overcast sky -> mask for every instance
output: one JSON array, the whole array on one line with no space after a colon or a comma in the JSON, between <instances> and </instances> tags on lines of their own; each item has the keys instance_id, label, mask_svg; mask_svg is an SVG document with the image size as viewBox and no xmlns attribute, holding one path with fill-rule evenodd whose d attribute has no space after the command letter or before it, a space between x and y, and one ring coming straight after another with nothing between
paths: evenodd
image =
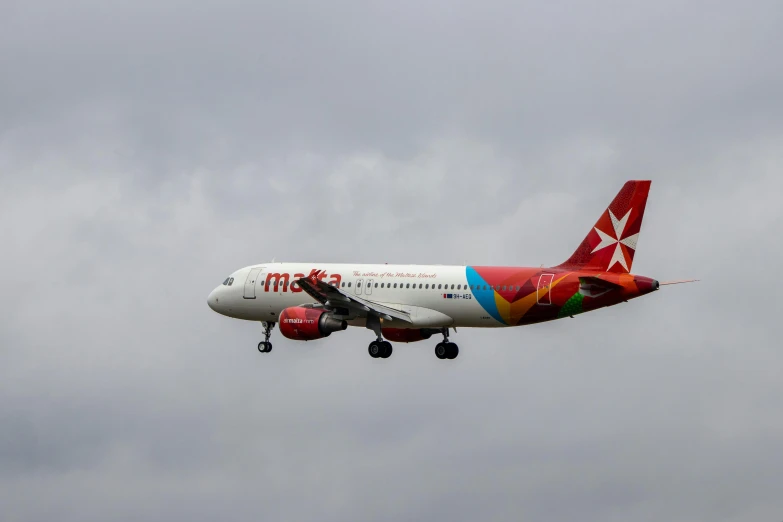
<instances>
[{"instance_id":1,"label":"overcast sky","mask_svg":"<svg viewBox=\"0 0 783 522\"><path fill-rule=\"evenodd\" d=\"M783 218L783 5L780 1L410 2L321 2L0 0L0 440L0 519L7 521L253 520L732 521L783 520L783 351L779 337ZM208 293L236 268L268 260L517 265L557 264L569 256L626 179L654 180L633 271L662 280L699 277L699 284L669 287L636 301L559 322L497 331L461 330L453 337L462 350L456 361L438 361L433 341L398 346L388 361L367 356L370 331L357 329L305 344L274 336L274 353L260 355L258 325L218 316L205 305Z\"/></svg>"}]
</instances>

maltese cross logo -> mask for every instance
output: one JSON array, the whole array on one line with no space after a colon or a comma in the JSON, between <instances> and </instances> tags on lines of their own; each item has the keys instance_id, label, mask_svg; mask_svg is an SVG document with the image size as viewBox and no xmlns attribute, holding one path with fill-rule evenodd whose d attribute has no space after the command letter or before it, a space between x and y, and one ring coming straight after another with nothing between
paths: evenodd
<instances>
[{"instance_id":1,"label":"maltese cross logo","mask_svg":"<svg viewBox=\"0 0 783 522\"><path fill-rule=\"evenodd\" d=\"M637 233L627 237L623 237L623 233L632 210L631 208L622 219L618 220L610 209L609 212L613 228L614 236L606 233L596 227L594 229L598 234L601 240L591 253L594 253L605 248L615 246L614 252L606 270L611 270L615 263L619 263L628 273L629 269L621 244L635 251L639 234Z\"/></svg>"}]
</instances>

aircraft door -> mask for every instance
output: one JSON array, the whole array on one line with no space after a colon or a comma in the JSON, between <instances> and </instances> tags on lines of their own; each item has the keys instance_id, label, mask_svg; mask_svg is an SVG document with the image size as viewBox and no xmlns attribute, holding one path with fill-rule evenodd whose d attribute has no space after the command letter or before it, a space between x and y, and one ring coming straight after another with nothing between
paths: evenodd
<instances>
[{"instance_id":1,"label":"aircraft door","mask_svg":"<svg viewBox=\"0 0 783 522\"><path fill-rule=\"evenodd\" d=\"M363 279L357 279L355 287L355 293L356 295L360 295L362 291L362 287Z\"/></svg>"},{"instance_id":2,"label":"aircraft door","mask_svg":"<svg viewBox=\"0 0 783 522\"><path fill-rule=\"evenodd\" d=\"M263 269L264 268L254 268L250 270L250 271L244 285L244 299L256 299L256 293L255 289L257 280L260 279L260 275Z\"/></svg>"},{"instance_id":3,"label":"aircraft door","mask_svg":"<svg viewBox=\"0 0 783 522\"><path fill-rule=\"evenodd\" d=\"M537 300L538 304L545 305L551 305L551 296L550 292L551 284L553 280L554 274L541 274L538 281L537 290Z\"/></svg>"},{"instance_id":4,"label":"aircraft door","mask_svg":"<svg viewBox=\"0 0 783 522\"><path fill-rule=\"evenodd\" d=\"M373 281L372 279L368 279L366 285L365 291L365 295L371 295L372 293Z\"/></svg>"}]
</instances>

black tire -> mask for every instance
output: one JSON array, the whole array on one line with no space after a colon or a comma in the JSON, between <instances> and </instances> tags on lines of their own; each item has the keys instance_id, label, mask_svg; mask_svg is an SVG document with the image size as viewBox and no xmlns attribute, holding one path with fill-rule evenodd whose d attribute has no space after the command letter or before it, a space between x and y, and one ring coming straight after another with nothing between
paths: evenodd
<instances>
[{"instance_id":1,"label":"black tire","mask_svg":"<svg viewBox=\"0 0 783 522\"><path fill-rule=\"evenodd\" d=\"M266 353L268 353L272 351L272 343L270 342L266 342L267 346L265 352Z\"/></svg>"},{"instance_id":2,"label":"black tire","mask_svg":"<svg viewBox=\"0 0 783 522\"><path fill-rule=\"evenodd\" d=\"M435 348L435 354L438 359L444 359L447 357L448 351L447 347L445 343L438 343Z\"/></svg>"},{"instance_id":3,"label":"black tire","mask_svg":"<svg viewBox=\"0 0 783 522\"><path fill-rule=\"evenodd\" d=\"M385 341L380 343L382 348L382 353L381 357L385 359L391 356L393 349L391 343Z\"/></svg>"},{"instance_id":4,"label":"black tire","mask_svg":"<svg viewBox=\"0 0 783 522\"><path fill-rule=\"evenodd\" d=\"M447 350L448 353L447 356L448 359L454 359L458 356L459 352L459 350L458 346L454 343L448 343Z\"/></svg>"},{"instance_id":5,"label":"black tire","mask_svg":"<svg viewBox=\"0 0 783 522\"><path fill-rule=\"evenodd\" d=\"M368 352L371 357L376 358L380 357L383 352L382 348L381 347L378 342L374 341L372 342L371 342L368 348Z\"/></svg>"},{"instance_id":6,"label":"black tire","mask_svg":"<svg viewBox=\"0 0 783 522\"><path fill-rule=\"evenodd\" d=\"M261 353L265 353L266 351L266 343L263 341L258 343L258 351Z\"/></svg>"}]
</instances>

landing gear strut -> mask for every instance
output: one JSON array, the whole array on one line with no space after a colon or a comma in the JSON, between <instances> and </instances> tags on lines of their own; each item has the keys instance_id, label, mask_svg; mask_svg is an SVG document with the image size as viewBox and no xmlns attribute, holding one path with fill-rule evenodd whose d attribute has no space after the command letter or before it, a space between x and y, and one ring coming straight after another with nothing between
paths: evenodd
<instances>
[{"instance_id":1,"label":"landing gear strut","mask_svg":"<svg viewBox=\"0 0 783 522\"><path fill-rule=\"evenodd\" d=\"M271 335L271 332L274 328L276 323L272 322L263 322L262 324L264 331L265 340L258 343L258 351L262 353L268 353L272 351L272 344L269 340Z\"/></svg>"},{"instance_id":2,"label":"landing gear strut","mask_svg":"<svg viewBox=\"0 0 783 522\"><path fill-rule=\"evenodd\" d=\"M444 340L436 345L435 350L435 355L440 359L454 359L458 356L459 352L457 344L453 343L448 340L449 333L448 328L443 328L442 332L444 337Z\"/></svg>"}]
</instances>

